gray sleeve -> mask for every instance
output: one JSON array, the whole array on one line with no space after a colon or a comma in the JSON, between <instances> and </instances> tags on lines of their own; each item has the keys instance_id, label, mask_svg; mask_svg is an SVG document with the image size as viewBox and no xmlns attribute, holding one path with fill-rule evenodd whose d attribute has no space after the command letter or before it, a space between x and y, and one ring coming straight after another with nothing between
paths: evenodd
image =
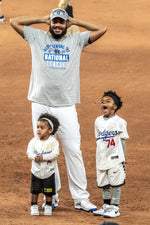
<instances>
[{"instance_id":1,"label":"gray sleeve","mask_svg":"<svg viewBox=\"0 0 150 225\"><path fill-rule=\"evenodd\" d=\"M80 44L82 47L82 48L88 45L89 44L90 32L92 31L87 31L79 33L80 37Z\"/></svg>"},{"instance_id":2,"label":"gray sleeve","mask_svg":"<svg viewBox=\"0 0 150 225\"><path fill-rule=\"evenodd\" d=\"M38 30L28 26L24 26L24 31L23 29L24 33L24 38L29 44L33 44L32 43L35 39L37 35Z\"/></svg>"}]
</instances>

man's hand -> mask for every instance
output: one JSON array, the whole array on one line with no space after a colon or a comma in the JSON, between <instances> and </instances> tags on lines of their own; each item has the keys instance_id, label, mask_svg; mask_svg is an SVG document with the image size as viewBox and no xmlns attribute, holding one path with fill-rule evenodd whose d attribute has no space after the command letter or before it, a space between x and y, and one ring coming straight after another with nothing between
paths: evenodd
<instances>
[{"instance_id":1,"label":"man's hand","mask_svg":"<svg viewBox=\"0 0 150 225\"><path fill-rule=\"evenodd\" d=\"M87 30L91 31L90 36L90 41L93 42L100 38L105 33L107 29L106 26L105 26L101 24L94 24L86 21L80 20L73 18L69 17L69 20L67 22L67 27L70 27L72 25L77 25L77 26L85 28Z\"/></svg>"},{"instance_id":2,"label":"man's hand","mask_svg":"<svg viewBox=\"0 0 150 225\"><path fill-rule=\"evenodd\" d=\"M74 18L70 17L69 18L67 22L67 28L68 28L73 25Z\"/></svg>"},{"instance_id":3,"label":"man's hand","mask_svg":"<svg viewBox=\"0 0 150 225\"><path fill-rule=\"evenodd\" d=\"M49 25L50 25L51 21L50 20L50 15L45 15L47 16L44 16L45 23Z\"/></svg>"},{"instance_id":4,"label":"man's hand","mask_svg":"<svg viewBox=\"0 0 150 225\"><path fill-rule=\"evenodd\" d=\"M15 18L10 19L10 23L11 25L16 31L18 33L23 37L24 37L24 32L23 30L24 26L29 26L33 24L36 24L45 23L49 25L50 25L50 15L45 15L47 16L23 16Z\"/></svg>"}]
</instances>

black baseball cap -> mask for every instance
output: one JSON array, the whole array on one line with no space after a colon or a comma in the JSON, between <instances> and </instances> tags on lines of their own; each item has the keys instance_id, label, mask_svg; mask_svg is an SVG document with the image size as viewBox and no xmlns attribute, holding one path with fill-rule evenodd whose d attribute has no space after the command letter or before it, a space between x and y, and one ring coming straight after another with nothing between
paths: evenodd
<instances>
[{"instance_id":1,"label":"black baseball cap","mask_svg":"<svg viewBox=\"0 0 150 225\"><path fill-rule=\"evenodd\" d=\"M120 224L113 222L109 222L105 221L102 223L98 225L118 225Z\"/></svg>"}]
</instances>

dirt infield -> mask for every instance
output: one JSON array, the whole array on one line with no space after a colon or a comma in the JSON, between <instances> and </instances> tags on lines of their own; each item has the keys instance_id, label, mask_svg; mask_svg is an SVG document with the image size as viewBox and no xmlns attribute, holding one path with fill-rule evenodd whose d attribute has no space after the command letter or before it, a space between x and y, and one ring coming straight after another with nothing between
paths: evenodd
<instances>
[{"instance_id":1,"label":"dirt infield","mask_svg":"<svg viewBox=\"0 0 150 225\"><path fill-rule=\"evenodd\" d=\"M85 164L88 183L88 191L91 193L90 200L99 207L103 204L102 197L102 191L96 187L96 181L95 154L94 122L96 117L101 113L100 110L99 100L104 91L111 89L116 91L122 98L124 105L118 114L128 122L128 130L130 138L127 142L127 150L126 165L127 177L126 184L122 189L120 209L121 216L115 219L105 219L102 217L96 217L91 213L75 210L71 196L68 187L65 162L64 156L62 150L58 159L62 185L62 189L59 193L60 197L59 207L53 211L53 217L44 217L40 207L41 217L30 217L30 170L31 164L26 155L26 150L28 142L33 136L32 129L30 103L27 99L27 95L31 69L31 58L30 49L26 42L14 32L9 23L9 18L25 15L45 15L51 12L52 9L57 7L57 0L2 0L2 10L7 20L0 27L0 87L1 91L0 106L0 122L1 126L0 137L1 148L0 169L1 176L0 181L1 192L0 197L0 224L5 225L36 225L40 224L45 225L49 224L62 225L84 225L90 224L97 225L105 221L113 221L123 225L150 225L150 180L149 149L150 117L149 113L150 109L149 99L150 89L149 75L150 67L150 32L149 27L150 15L149 10L150 4L150 0L87 0L89 1L73 0L71 2L74 7L74 16L81 19L104 24L109 28L103 38L84 49L81 58L81 103L77 107L81 128L82 142L81 147ZM48 30L48 26L42 24L33 26L41 29ZM39 200L39 205L43 203L42 195Z\"/></svg>"}]
</instances>

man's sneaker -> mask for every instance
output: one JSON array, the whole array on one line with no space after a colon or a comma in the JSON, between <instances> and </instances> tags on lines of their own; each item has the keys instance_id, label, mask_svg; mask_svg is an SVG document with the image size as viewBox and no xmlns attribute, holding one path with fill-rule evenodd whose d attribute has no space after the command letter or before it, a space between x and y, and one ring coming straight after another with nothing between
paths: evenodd
<instances>
[{"instance_id":1,"label":"man's sneaker","mask_svg":"<svg viewBox=\"0 0 150 225\"><path fill-rule=\"evenodd\" d=\"M34 216L39 215L39 212L38 205L32 205L31 208L31 215Z\"/></svg>"},{"instance_id":2,"label":"man's sneaker","mask_svg":"<svg viewBox=\"0 0 150 225\"><path fill-rule=\"evenodd\" d=\"M98 209L97 208L97 207L91 203L90 203L89 199L84 199L80 201L76 200L75 201L75 209L83 210L88 212L92 212Z\"/></svg>"},{"instance_id":3,"label":"man's sneaker","mask_svg":"<svg viewBox=\"0 0 150 225\"><path fill-rule=\"evenodd\" d=\"M43 212L45 209L46 203L44 202L42 205Z\"/></svg>"},{"instance_id":4,"label":"man's sneaker","mask_svg":"<svg viewBox=\"0 0 150 225\"><path fill-rule=\"evenodd\" d=\"M58 197L58 192L57 194L52 196L52 209L56 208L57 207L58 207L59 198Z\"/></svg>"},{"instance_id":5,"label":"man's sneaker","mask_svg":"<svg viewBox=\"0 0 150 225\"><path fill-rule=\"evenodd\" d=\"M119 209L119 207L117 206L111 205L109 209L108 209L106 213L105 212L103 216L109 218L114 218L120 216Z\"/></svg>"},{"instance_id":6,"label":"man's sneaker","mask_svg":"<svg viewBox=\"0 0 150 225\"><path fill-rule=\"evenodd\" d=\"M4 16L1 16L0 19L0 24L4 22L5 19Z\"/></svg>"},{"instance_id":7,"label":"man's sneaker","mask_svg":"<svg viewBox=\"0 0 150 225\"><path fill-rule=\"evenodd\" d=\"M101 207L103 208L98 209L100 210L93 211L93 214L96 216L103 216L107 211L110 207L110 205L109 204L105 204Z\"/></svg>"},{"instance_id":8,"label":"man's sneaker","mask_svg":"<svg viewBox=\"0 0 150 225\"><path fill-rule=\"evenodd\" d=\"M47 216L51 216L52 214L52 206L48 205L45 205L44 211L44 215Z\"/></svg>"}]
</instances>

